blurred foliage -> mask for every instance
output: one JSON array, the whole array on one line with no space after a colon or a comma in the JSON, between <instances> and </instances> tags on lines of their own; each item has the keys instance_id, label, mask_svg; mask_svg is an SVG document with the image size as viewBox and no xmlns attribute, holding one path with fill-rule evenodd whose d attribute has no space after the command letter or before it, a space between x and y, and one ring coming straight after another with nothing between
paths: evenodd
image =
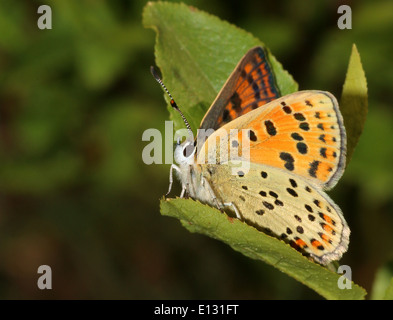
<instances>
[{"instance_id":1,"label":"blurred foliage","mask_svg":"<svg viewBox=\"0 0 393 320\"><path fill-rule=\"evenodd\" d=\"M384 299L389 300L393 300L393 261L390 260L378 269L375 275L374 283L371 294L371 298L375 300L379 300Z\"/></svg>"},{"instance_id":2,"label":"blurred foliage","mask_svg":"<svg viewBox=\"0 0 393 320\"><path fill-rule=\"evenodd\" d=\"M277 270L245 257L219 242L201 235L191 234L175 220L159 216L159 199L167 190L169 165L145 165L140 156L146 143L141 141L143 131L148 128L164 129L164 122L168 117L162 92L149 73L149 66L154 64L154 32L142 27L141 14L146 1L106 0L86 1L25 1L1 0L0 5L0 298L114 298L143 299L152 298L283 299L320 298L310 290ZM377 269L393 256L393 191L391 187L393 150L390 138L393 133L393 75L391 62L393 21L393 4L390 0L362 1L226 1L188 0L184 2L206 11L249 31L262 40L303 89L323 89L340 96L352 43L356 43L368 81L369 112L364 131L345 174L331 194L342 209L352 231L349 250L340 263L352 266L352 280L370 291ZM37 268L43 264L51 265L53 274L53 290L42 291L37 288ZM37 29L37 7L42 4L51 5L53 15L53 30ZM337 29L337 7L344 2L352 7L352 30Z\"/></svg>"},{"instance_id":3,"label":"blurred foliage","mask_svg":"<svg viewBox=\"0 0 393 320\"><path fill-rule=\"evenodd\" d=\"M360 56L355 44L353 44L345 79L340 99L339 105L344 121L347 139L346 152L346 160L345 165L348 166L364 128L364 125L367 119L368 107L367 81L361 62Z\"/></svg>"}]
</instances>

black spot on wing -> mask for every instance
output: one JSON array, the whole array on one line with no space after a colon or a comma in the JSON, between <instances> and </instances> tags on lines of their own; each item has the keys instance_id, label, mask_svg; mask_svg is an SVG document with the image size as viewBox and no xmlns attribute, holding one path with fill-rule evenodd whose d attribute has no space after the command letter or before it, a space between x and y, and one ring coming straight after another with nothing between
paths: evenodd
<instances>
[{"instance_id":1,"label":"black spot on wing","mask_svg":"<svg viewBox=\"0 0 393 320\"><path fill-rule=\"evenodd\" d=\"M301 121L305 121L306 119L302 113L294 113L294 115L293 115L296 120Z\"/></svg>"},{"instance_id":2,"label":"black spot on wing","mask_svg":"<svg viewBox=\"0 0 393 320\"><path fill-rule=\"evenodd\" d=\"M274 203L278 206L284 206L284 203L281 201L277 199L277 201L276 199Z\"/></svg>"},{"instance_id":3,"label":"black spot on wing","mask_svg":"<svg viewBox=\"0 0 393 320\"><path fill-rule=\"evenodd\" d=\"M262 197L266 197L267 195L268 194L264 191L260 191L259 193Z\"/></svg>"},{"instance_id":4,"label":"black spot on wing","mask_svg":"<svg viewBox=\"0 0 393 320\"><path fill-rule=\"evenodd\" d=\"M268 120L267 119L264 123L266 127L267 133L271 136L275 136L277 133L277 131L272 121Z\"/></svg>"},{"instance_id":5,"label":"black spot on wing","mask_svg":"<svg viewBox=\"0 0 393 320\"><path fill-rule=\"evenodd\" d=\"M309 213L308 218L309 220L313 222L314 220L315 222L315 216L310 214Z\"/></svg>"},{"instance_id":6,"label":"black spot on wing","mask_svg":"<svg viewBox=\"0 0 393 320\"><path fill-rule=\"evenodd\" d=\"M257 141L257 137L254 131L253 130L249 130L248 132L248 136L250 140L254 142Z\"/></svg>"},{"instance_id":7,"label":"black spot on wing","mask_svg":"<svg viewBox=\"0 0 393 320\"><path fill-rule=\"evenodd\" d=\"M285 102L283 107L284 108L282 108L285 113L287 114L291 114L292 112L292 110L289 106L285 105Z\"/></svg>"},{"instance_id":8,"label":"black spot on wing","mask_svg":"<svg viewBox=\"0 0 393 320\"><path fill-rule=\"evenodd\" d=\"M323 142L326 143L325 136L325 134L321 134L323 135L320 135L318 139Z\"/></svg>"},{"instance_id":9,"label":"black spot on wing","mask_svg":"<svg viewBox=\"0 0 393 320\"><path fill-rule=\"evenodd\" d=\"M292 133L291 135L292 139L296 140L297 141L303 141L304 139L301 135L295 132L296 133Z\"/></svg>"},{"instance_id":10,"label":"black spot on wing","mask_svg":"<svg viewBox=\"0 0 393 320\"><path fill-rule=\"evenodd\" d=\"M230 115L228 110L226 109L224 109L222 118L224 122L228 122L232 120L232 117Z\"/></svg>"},{"instance_id":11,"label":"black spot on wing","mask_svg":"<svg viewBox=\"0 0 393 320\"><path fill-rule=\"evenodd\" d=\"M270 203L266 201L263 201L262 203L267 209L272 210L274 209L274 206Z\"/></svg>"},{"instance_id":12,"label":"black spot on wing","mask_svg":"<svg viewBox=\"0 0 393 320\"><path fill-rule=\"evenodd\" d=\"M239 96L237 92L234 92L231 98L230 97L230 101L232 105L232 109L233 109L238 113L240 113L242 111L241 106L242 101Z\"/></svg>"},{"instance_id":13,"label":"black spot on wing","mask_svg":"<svg viewBox=\"0 0 393 320\"><path fill-rule=\"evenodd\" d=\"M306 144L302 142L298 142L296 145L296 147L299 153L304 154L306 154L308 150L307 146Z\"/></svg>"},{"instance_id":14,"label":"black spot on wing","mask_svg":"<svg viewBox=\"0 0 393 320\"><path fill-rule=\"evenodd\" d=\"M304 232L304 231L303 227L299 226L296 228L296 229L298 233L303 234Z\"/></svg>"},{"instance_id":15,"label":"black spot on wing","mask_svg":"<svg viewBox=\"0 0 393 320\"><path fill-rule=\"evenodd\" d=\"M309 170L308 171L310 176L316 178L316 173L318 169L318 167L320 163L320 162L315 160L311 163L310 164Z\"/></svg>"},{"instance_id":16,"label":"black spot on wing","mask_svg":"<svg viewBox=\"0 0 393 320\"><path fill-rule=\"evenodd\" d=\"M297 193L294 189L290 188L286 188L287 192L294 197L298 197L298 194Z\"/></svg>"},{"instance_id":17,"label":"black spot on wing","mask_svg":"<svg viewBox=\"0 0 393 320\"><path fill-rule=\"evenodd\" d=\"M293 179L289 179L289 181L292 187L295 188L297 187L297 184L295 180Z\"/></svg>"},{"instance_id":18,"label":"black spot on wing","mask_svg":"<svg viewBox=\"0 0 393 320\"><path fill-rule=\"evenodd\" d=\"M309 124L306 122L301 122L299 126L299 128L305 131L309 131L310 129Z\"/></svg>"},{"instance_id":19,"label":"black spot on wing","mask_svg":"<svg viewBox=\"0 0 393 320\"><path fill-rule=\"evenodd\" d=\"M274 191L269 191L269 195L275 198L278 198L277 192L276 194Z\"/></svg>"},{"instance_id":20,"label":"black spot on wing","mask_svg":"<svg viewBox=\"0 0 393 320\"><path fill-rule=\"evenodd\" d=\"M326 151L328 150L325 148L321 148L320 150L320 154L323 158L327 158Z\"/></svg>"},{"instance_id":21,"label":"black spot on wing","mask_svg":"<svg viewBox=\"0 0 393 320\"><path fill-rule=\"evenodd\" d=\"M289 153L285 152L281 152L280 155L280 159L284 161L284 166L287 170L292 171L294 170L294 160L293 156Z\"/></svg>"}]
</instances>

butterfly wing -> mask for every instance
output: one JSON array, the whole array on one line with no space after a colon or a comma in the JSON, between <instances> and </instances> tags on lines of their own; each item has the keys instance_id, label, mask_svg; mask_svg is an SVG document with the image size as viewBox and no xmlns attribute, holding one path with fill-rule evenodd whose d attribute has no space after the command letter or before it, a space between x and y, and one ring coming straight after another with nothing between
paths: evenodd
<instances>
[{"instance_id":1,"label":"butterfly wing","mask_svg":"<svg viewBox=\"0 0 393 320\"><path fill-rule=\"evenodd\" d=\"M331 93L320 91L300 91L275 100L232 121L210 135L199 152L198 157L199 164L204 162L208 153L211 157L211 146L215 144L217 138L227 137L229 149L235 145L244 155L249 153L249 162L258 163L282 169L289 173L297 174L326 189L332 188L341 176L345 166L346 142L346 135L342 117L335 97ZM228 134L231 129L238 129L237 137ZM246 129L247 137L243 137L242 129ZM242 142L247 140L247 145Z\"/></svg>"},{"instance_id":2,"label":"butterfly wing","mask_svg":"<svg viewBox=\"0 0 393 320\"><path fill-rule=\"evenodd\" d=\"M259 46L249 50L236 67L226 82L206 114L201 123L201 129L216 129L224 125L232 120L257 108L279 97L280 95L271 67L267 59L267 53Z\"/></svg>"},{"instance_id":3,"label":"butterfly wing","mask_svg":"<svg viewBox=\"0 0 393 320\"><path fill-rule=\"evenodd\" d=\"M288 172L282 169L260 164L251 163L248 170L237 169L231 162L218 164L206 164L205 177L212 187L216 197L223 203L232 203L240 212L245 221L261 230L274 235L288 242L296 248L310 255L321 264L326 264L333 260L338 260L348 248L350 230L339 208L320 187L313 184L308 180Z\"/></svg>"}]
</instances>

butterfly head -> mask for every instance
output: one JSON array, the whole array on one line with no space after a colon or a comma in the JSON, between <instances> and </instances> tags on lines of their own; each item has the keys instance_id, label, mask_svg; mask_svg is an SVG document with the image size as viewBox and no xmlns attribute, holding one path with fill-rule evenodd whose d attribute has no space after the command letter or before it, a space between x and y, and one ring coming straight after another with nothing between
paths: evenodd
<instances>
[{"instance_id":1,"label":"butterfly head","mask_svg":"<svg viewBox=\"0 0 393 320\"><path fill-rule=\"evenodd\" d=\"M196 149L195 143L192 141L187 139L182 143L181 144L179 140L177 143L174 153L174 160L180 165L190 165L194 163L194 160Z\"/></svg>"}]
</instances>

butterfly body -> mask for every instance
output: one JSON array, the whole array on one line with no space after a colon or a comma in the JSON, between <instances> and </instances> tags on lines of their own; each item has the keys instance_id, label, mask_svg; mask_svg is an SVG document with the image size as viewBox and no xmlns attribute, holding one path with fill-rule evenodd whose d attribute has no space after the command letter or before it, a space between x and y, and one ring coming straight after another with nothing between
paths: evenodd
<instances>
[{"instance_id":1,"label":"butterfly body","mask_svg":"<svg viewBox=\"0 0 393 320\"><path fill-rule=\"evenodd\" d=\"M269 233L287 242L316 261L324 265L341 257L348 247L350 231L340 209L324 191L333 187L342 175L345 166L346 136L344 125L337 101L333 95L324 91L309 90L297 92L281 97L265 52L262 48L258 47L250 50L239 63L227 81L203 119L200 128L216 130L203 139L198 135L195 142L187 140L182 144L178 144L175 150L175 160L179 165L172 165L170 181L172 185L172 171L175 170L182 185L182 196L187 195L202 202L218 208L233 211L238 218L262 231ZM238 162L248 165L244 168Z\"/></svg>"},{"instance_id":2,"label":"butterfly body","mask_svg":"<svg viewBox=\"0 0 393 320\"><path fill-rule=\"evenodd\" d=\"M178 144L176 148L174 157L178 165L171 165L171 185L172 183L172 173L175 169L176 174L182 185L182 189L181 198L185 193L192 198L197 199L202 202L215 206L220 209L224 207L223 203L215 195L215 193L209 182L209 177L205 175L211 170L205 165L200 165L196 163L196 148L188 149L189 146L193 146L193 142L189 141L186 141L182 144ZM187 150L192 150L188 155Z\"/></svg>"}]
</instances>

